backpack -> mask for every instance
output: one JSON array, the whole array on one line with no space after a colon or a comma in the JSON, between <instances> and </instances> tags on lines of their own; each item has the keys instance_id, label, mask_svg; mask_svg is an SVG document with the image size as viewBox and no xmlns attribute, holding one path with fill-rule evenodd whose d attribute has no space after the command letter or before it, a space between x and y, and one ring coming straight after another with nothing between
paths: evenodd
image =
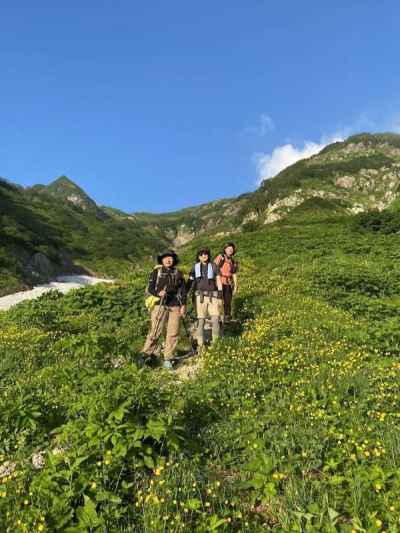
<instances>
[{"instance_id":1,"label":"backpack","mask_svg":"<svg viewBox=\"0 0 400 533\"><path fill-rule=\"evenodd\" d=\"M145 306L150 313L156 305L160 302L160 297L150 294L148 290L148 284L146 285L145 294ZM156 265L153 269L153 271L157 270L156 287L158 283L161 275L161 273L162 265Z\"/></svg>"},{"instance_id":2,"label":"backpack","mask_svg":"<svg viewBox=\"0 0 400 533\"><path fill-rule=\"evenodd\" d=\"M148 284L145 291L145 304L146 308L150 311L159 303L160 297L150 294L148 290ZM162 265L156 265L153 270L153 271L157 270L156 289L158 284L162 276ZM177 284L181 274L176 268L173 276L174 278L174 284L177 289Z\"/></svg>"},{"instance_id":3,"label":"backpack","mask_svg":"<svg viewBox=\"0 0 400 533\"><path fill-rule=\"evenodd\" d=\"M228 278L232 277L232 275L236 273L238 269L238 263L232 258L230 258L231 263L226 263L226 259L224 254L220 254L215 258L215 262L219 268L222 276ZM223 267L225 264L229 265L229 272L227 271L223 272Z\"/></svg>"},{"instance_id":4,"label":"backpack","mask_svg":"<svg viewBox=\"0 0 400 533\"><path fill-rule=\"evenodd\" d=\"M156 265L153 269L153 271L157 270L157 273L156 286L160 278L162 265ZM145 293L145 297L152 296L149 292L148 289L148 283L146 286Z\"/></svg>"}]
</instances>

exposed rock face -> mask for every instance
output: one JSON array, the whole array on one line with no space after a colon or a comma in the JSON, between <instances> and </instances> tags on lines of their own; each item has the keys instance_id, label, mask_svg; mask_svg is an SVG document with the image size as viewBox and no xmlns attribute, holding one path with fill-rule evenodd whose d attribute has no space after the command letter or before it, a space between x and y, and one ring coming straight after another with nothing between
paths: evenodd
<instances>
[{"instance_id":1,"label":"exposed rock face","mask_svg":"<svg viewBox=\"0 0 400 533\"><path fill-rule=\"evenodd\" d=\"M265 224L269 224L277 221L281 219L282 217L283 216L276 212L271 212L267 213L266 216L264 223Z\"/></svg>"},{"instance_id":2,"label":"exposed rock face","mask_svg":"<svg viewBox=\"0 0 400 533\"><path fill-rule=\"evenodd\" d=\"M256 211L251 211L244 217L242 225L255 220L258 218L258 215Z\"/></svg>"},{"instance_id":3,"label":"exposed rock face","mask_svg":"<svg viewBox=\"0 0 400 533\"><path fill-rule=\"evenodd\" d=\"M80 207L81 209L85 210L88 208L87 205L83 199L83 198L77 195L72 194L72 195L67 196L67 200L76 206Z\"/></svg>"},{"instance_id":4,"label":"exposed rock face","mask_svg":"<svg viewBox=\"0 0 400 533\"><path fill-rule=\"evenodd\" d=\"M181 225L178 229L177 233L173 239L173 247L178 248L191 241L195 236L195 232L186 227L186 225Z\"/></svg>"},{"instance_id":5,"label":"exposed rock face","mask_svg":"<svg viewBox=\"0 0 400 533\"><path fill-rule=\"evenodd\" d=\"M56 268L47 256L40 252L36 252L30 259L26 266L26 271L29 277L39 280L43 280L47 281L56 275Z\"/></svg>"},{"instance_id":6,"label":"exposed rock face","mask_svg":"<svg viewBox=\"0 0 400 533\"><path fill-rule=\"evenodd\" d=\"M294 194L278 200L268 205L265 213L265 217L264 224L268 224L276 221L281 219L287 212L296 207L302 204L309 195L303 194L303 190L297 190Z\"/></svg>"},{"instance_id":7,"label":"exposed rock face","mask_svg":"<svg viewBox=\"0 0 400 533\"><path fill-rule=\"evenodd\" d=\"M56 263L54 262L42 252L37 252L30 257L27 257L24 268L24 273L27 279L34 283L48 282L57 276L65 274L79 274L84 275L89 273L87 270L80 266L74 264L69 254L65 250L59 251L59 256Z\"/></svg>"},{"instance_id":8,"label":"exposed rock face","mask_svg":"<svg viewBox=\"0 0 400 533\"><path fill-rule=\"evenodd\" d=\"M355 181L355 178L350 176L342 176L344 177L337 178L335 182L336 186L347 189L351 189L354 185Z\"/></svg>"}]
</instances>

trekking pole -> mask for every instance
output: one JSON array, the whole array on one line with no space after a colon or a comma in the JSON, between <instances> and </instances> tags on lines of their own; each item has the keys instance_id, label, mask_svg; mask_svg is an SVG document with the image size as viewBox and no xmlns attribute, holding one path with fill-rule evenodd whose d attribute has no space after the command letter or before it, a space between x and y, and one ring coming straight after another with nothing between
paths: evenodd
<instances>
[{"instance_id":1,"label":"trekking pole","mask_svg":"<svg viewBox=\"0 0 400 533\"><path fill-rule=\"evenodd\" d=\"M157 315L155 323L154 333L152 337L151 338L153 342L156 340L158 329L161 319L163 312L163 308L165 296L164 296L160 298L159 309Z\"/></svg>"},{"instance_id":2,"label":"trekking pole","mask_svg":"<svg viewBox=\"0 0 400 533\"><path fill-rule=\"evenodd\" d=\"M189 341L191 348L191 354L194 355L195 355L194 341L193 338L189 332L185 319L185 317L182 317L182 321L186 335Z\"/></svg>"},{"instance_id":3,"label":"trekking pole","mask_svg":"<svg viewBox=\"0 0 400 533\"><path fill-rule=\"evenodd\" d=\"M182 316L182 323L187 337L191 347L190 353L193 355L195 355L195 351L193 338L192 337L189 332L184 316ZM178 295L178 300L181 306L182 306L182 299L180 295Z\"/></svg>"}]
</instances>

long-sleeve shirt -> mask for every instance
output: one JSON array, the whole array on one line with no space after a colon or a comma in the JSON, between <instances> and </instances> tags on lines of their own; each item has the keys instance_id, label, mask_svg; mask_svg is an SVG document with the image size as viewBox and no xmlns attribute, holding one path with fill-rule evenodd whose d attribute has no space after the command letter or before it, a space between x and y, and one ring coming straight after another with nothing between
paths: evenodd
<instances>
[{"instance_id":1,"label":"long-sleeve shirt","mask_svg":"<svg viewBox=\"0 0 400 533\"><path fill-rule=\"evenodd\" d=\"M164 298L163 304L170 306L177 306L186 305L187 295L187 291L184 277L181 271L175 268L167 268L162 266L152 270L149 276L147 292L154 296L158 296L161 290L166 290L167 294Z\"/></svg>"}]
</instances>

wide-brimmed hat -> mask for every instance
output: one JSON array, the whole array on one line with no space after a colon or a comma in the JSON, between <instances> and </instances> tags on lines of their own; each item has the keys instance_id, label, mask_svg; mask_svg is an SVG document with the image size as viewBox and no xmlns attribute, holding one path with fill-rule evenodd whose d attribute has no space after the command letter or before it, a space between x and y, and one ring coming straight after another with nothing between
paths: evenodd
<instances>
[{"instance_id":1,"label":"wide-brimmed hat","mask_svg":"<svg viewBox=\"0 0 400 533\"><path fill-rule=\"evenodd\" d=\"M209 248L207 247L203 247L198 250L196 256L196 261L198 260L200 255L205 254L207 254L210 260L211 258L211 252Z\"/></svg>"},{"instance_id":2,"label":"wide-brimmed hat","mask_svg":"<svg viewBox=\"0 0 400 533\"><path fill-rule=\"evenodd\" d=\"M168 257L172 257L174 262L174 265L177 265L179 263L179 259L175 251L173 250L167 250L165 251L159 255L158 254L157 260L159 264L163 264L162 263L163 258Z\"/></svg>"},{"instance_id":3,"label":"wide-brimmed hat","mask_svg":"<svg viewBox=\"0 0 400 533\"><path fill-rule=\"evenodd\" d=\"M232 242L228 242L224 244L223 248L223 252L225 252L226 248L230 246L231 247L233 248L233 256L236 252L236 247L234 243Z\"/></svg>"}]
</instances>

